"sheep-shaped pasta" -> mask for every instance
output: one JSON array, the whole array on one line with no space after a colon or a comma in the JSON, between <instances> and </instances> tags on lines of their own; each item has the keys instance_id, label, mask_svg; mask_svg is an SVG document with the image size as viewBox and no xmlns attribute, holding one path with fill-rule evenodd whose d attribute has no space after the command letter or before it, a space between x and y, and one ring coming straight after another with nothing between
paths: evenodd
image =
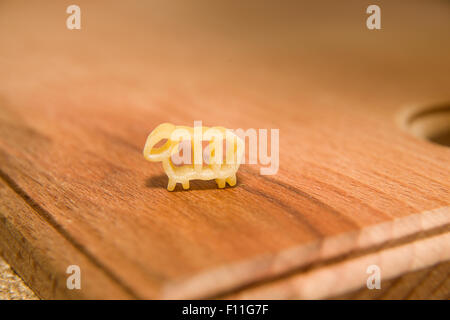
<instances>
[{"instance_id":1,"label":"sheep-shaped pasta","mask_svg":"<svg viewBox=\"0 0 450 320\"><path fill-rule=\"evenodd\" d=\"M194 179L207 180L215 179L219 188L224 188L227 182L230 186L236 185L236 174L242 159L244 151L244 144L243 140L231 131L222 127L211 127L193 126L195 127L178 126L168 123L163 123L156 127L150 134L147 139L143 152L145 158L149 161L156 162L161 161L166 174L169 178L167 189L173 191L177 183L181 183L184 189L189 189L189 181ZM203 141L209 141L207 147L203 151ZM165 140L168 140L160 147L154 147Z\"/></svg>"}]
</instances>

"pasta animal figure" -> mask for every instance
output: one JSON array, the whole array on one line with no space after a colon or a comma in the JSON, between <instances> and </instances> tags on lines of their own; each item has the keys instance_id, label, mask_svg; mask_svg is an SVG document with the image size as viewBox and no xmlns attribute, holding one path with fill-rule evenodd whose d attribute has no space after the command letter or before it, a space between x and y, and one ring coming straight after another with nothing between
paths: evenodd
<instances>
[{"instance_id":1,"label":"pasta animal figure","mask_svg":"<svg viewBox=\"0 0 450 320\"><path fill-rule=\"evenodd\" d=\"M207 180L215 179L219 188L224 188L227 182L230 186L236 185L236 174L242 159L245 148L243 140L231 131L222 127L206 127L194 125L194 127L180 126L176 126L170 123L163 123L156 127L150 134L147 139L143 152L144 156L148 161L157 162L161 161L164 169L169 179L167 189L173 191L177 183L181 183L184 189L189 189L189 182L194 179ZM208 142L207 147L203 151L203 140ZM155 146L165 140L168 140L160 147Z\"/></svg>"}]
</instances>

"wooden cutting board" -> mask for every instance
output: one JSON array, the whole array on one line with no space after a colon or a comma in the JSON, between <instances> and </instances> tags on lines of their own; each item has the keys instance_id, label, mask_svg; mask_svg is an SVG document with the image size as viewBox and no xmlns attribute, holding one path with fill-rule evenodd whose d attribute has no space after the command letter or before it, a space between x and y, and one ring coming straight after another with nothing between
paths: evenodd
<instances>
[{"instance_id":1,"label":"wooden cutting board","mask_svg":"<svg viewBox=\"0 0 450 320\"><path fill-rule=\"evenodd\" d=\"M382 30L366 29L366 2L297 2L226 1L218 2L77 1L82 13L82 30L67 30L66 25L68 1L47 2L1 1L0 14L0 253L42 298L214 298L218 297L323 298L366 287L368 265L377 264L381 269L383 280L449 260L450 196L450 148L417 137L405 128L421 114L438 114L441 120L448 116L450 96L450 7L445 1L414 2L378 1L382 11ZM214 182L194 181L190 191L166 191L167 178L159 164L146 162L141 153L149 131L163 122L192 126L195 120L203 120L203 125L280 130L280 168L276 175L260 176L259 165L241 165L236 188L217 189ZM82 290L67 290L68 265L79 265L82 278ZM450 123L440 120L440 127L449 129Z\"/></svg>"}]
</instances>

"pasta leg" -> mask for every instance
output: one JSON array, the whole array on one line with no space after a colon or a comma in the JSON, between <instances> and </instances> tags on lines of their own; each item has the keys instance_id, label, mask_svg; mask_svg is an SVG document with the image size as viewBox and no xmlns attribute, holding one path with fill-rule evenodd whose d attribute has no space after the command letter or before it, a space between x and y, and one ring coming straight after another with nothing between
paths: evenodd
<instances>
[{"instance_id":1,"label":"pasta leg","mask_svg":"<svg viewBox=\"0 0 450 320\"><path fill-rule=\"evenodd\" d=\"M168 191L172 191L174 190L176 186L176 182L174 180L170 179L169 178L167 189Z\"/></svg>"},{"instance_id":2,"label":"pasta leg","mask_svg":"<svg viewBox=\"0 0 450 320\"><path fill-rule=\"evenodd\" d=\"M182 183L183 189L189 189L190 186L189 181L190 180L183 182Z\"/></svg>"},{"instance_id":3,"label":"pasta leg","mask_svg":"<svg viewBox=\"0 0 450 320\"><path fill-rule=\"evenodd\" d=\"M235 174L231 176L226 179L226 182L231 186L235 186L236 184L236 176Z\"/></svg>"},{"instance_id":4,"label":"pasta leg","mask_svg":"<svg viewBox=\"0 0 450 320\"><path fill-rule=\"evenodd\" d=\"M217 179L215 180L218 185L219 188L225 188L225 179Z\"/></svg>"}]
</instances>

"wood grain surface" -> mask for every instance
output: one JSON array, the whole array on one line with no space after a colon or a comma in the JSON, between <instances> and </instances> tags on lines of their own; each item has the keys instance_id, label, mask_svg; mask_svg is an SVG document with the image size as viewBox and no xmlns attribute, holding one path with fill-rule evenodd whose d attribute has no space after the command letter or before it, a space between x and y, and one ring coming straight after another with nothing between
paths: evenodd
<instances>
[{"instance_id":1,"label":"wood grain surface","mask_svg":"<svg viewBox=\"0 0 450 320\"><path fill-rule=\"evenodd\" d=\"M248 296L320 298L340 294L365 286L367 264L379 262L388 278L449 260L450 196L450 148L415 137L398 124L405 110L450 101L450 5L443 1L381 2L383 30L369 31L365 25L367 3L319 1L313 5L295 1L280 3L269 1L178 2L154 1L78 1L82 14L82 30L68 30L65 25L67 1L2 1L0 7L0 246L5 258L42 298L196 298ZM218 190L214 182L194 181L189 191L166 192L167 179L160 165L146 162L141 152L149 131L162 122L193 126L194 120L202 120L205 126L219 125L231 128L280 129L280 167L277 175L261 176L258 165L244 165L239 169L237 187ZM82 290L66 290L66 267L73 264L82 267ZM330 290L330 275L339 283L339 291Z\"/></svg>"}]
</instances>

